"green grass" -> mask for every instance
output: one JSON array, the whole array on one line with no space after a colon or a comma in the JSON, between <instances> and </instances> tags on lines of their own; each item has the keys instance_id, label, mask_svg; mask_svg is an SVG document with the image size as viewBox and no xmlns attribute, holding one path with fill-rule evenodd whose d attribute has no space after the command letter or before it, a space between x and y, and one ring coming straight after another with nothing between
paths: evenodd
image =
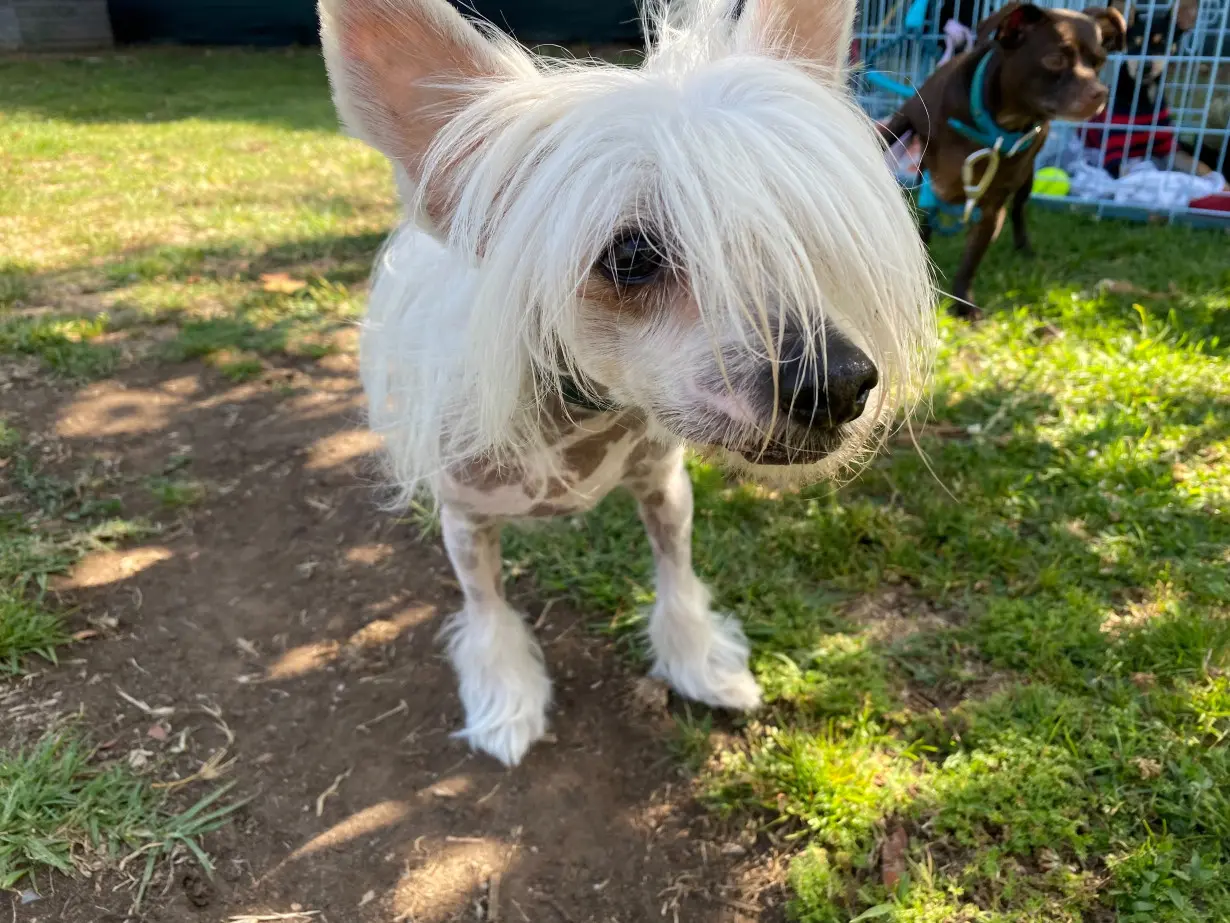
<instances>
[{"instance_id":1,"label":"green grass","mask_svg":"<svg viewBox=\"0 0 1230 923\"><path fill-rule=\"evenodd\" d=\"M68 873L102 865L131 864L137 886L133 904L139 907L158 863L180 850L191 854L212 874L212 864L199 845L200 837L220 827L239 804L218 805L230 786L216 789L182 812L170 810L166 796L122 762L99 763L94 752L72 728L50 733L32 747L12 754L0 753L0 853L0 889L37 885L45 869Z\"/></svg>"},{"instance_id":2,"label":"green grass","mask_svg":"<svg viewBox=\"0 0 1230 923\"><path fill-rule=\"evenodd\" d=\"M35 355L59 374L81 379L101 377L150 351L166 359L206 358L234 381L258 376L260 356L311 359L349 347L343 332L357 315L370 259L396 213L380 155L339 135L318 53L306 50L273 54L175 49L74 60L0 61L0 90L6 100L0 180L0 353ZM168 341L163 324L179 328Z\"/></svg>"},{"instance_id":3,"label":"green grass","mask_svg":"<svg viewBox=\"0 0 1230 923\"><path fill-rule=\"evenodd\" d=\"M45 598L49 576L64 573L86 554L149 533L147 525L118 518L119 500L107 494L103 483L86 470L71 482L42 471L24 444L20 433L0 418L0 483L9 501L0 511L0 675L19 673L26 658L33 655L54 663L56 648L69 641L61 613Z\"/></svg>"},{"instance_id":4,"label":"green grass","mask_svg":"<svg viewBox=\"0 0 1230 923\"><path fill-rule=\"evenodd\" d=\"M176 509L198 505L206 498L207 492L205 485L195 480L184 478L155 477L150 480L148 486L150 491L161 504L170 509Z\"/></svg>"},{"instance_id":5,"label":"green grass","mask_svg":"<svg viewBox=\"0 0 1230 923\"><path fill-rule=\"evenodd\" d=\"M790 877L795 917L813 923L874 919L914 923L1115 920L1165 923L1230 919L1230 520L1230 266L1224 233L1106 222L1034 211L1035 261L1017 259L1006 240L993 247L975 285L989 319L973 328L946 319L923 451L898 443L847 488L774 493L735 483L696 463L696 561L721 605L745 622L769 705L753 723L730 723L698 709L683 715L677 749L708 806L797 850ZM338 135L316 54L171 50L75 61L0 63L6 110L0 143L11 156L0 163L0 352L37 355L53 373L89 378L129 361L207 360L233 380L257 378L269 362L307 361L348 344L341 332L359 311L369 262L395 212L386 169L376 155ZM565 596L585 608L631 657L640 657L640 610L653 597L650 555L630 500L616 495L591 516L510 534L505 556L545 596ZM77 545L9 524L5 574L71 559ZM879 868L889 830L906 831L905 873L890 891ZM64 484L33 477L22 491L76 515ZM955 267L961 240L940 240L934 255L943 270ZM182 476L169 469L153 488L179 502ZM38 580L25 580L20 601L29 608Z\"/></svg>"},{"instance_id":6,"label":"green grass","mask_svg":"<svg viewBox=\"0 0 1230 923\"><path fill-rule=\"evenodd\" d=\"M794 866L795 915L806 921L846 921L862 913L899 921L1084 919L1108 911L1133 922L1230 919L1230 568L1230 336L1230 275L1224 234L1121 224L1043 213L1035 215L1040 260L1025 262L998 246L977 282L990 319L976 328L945 320L930 420L945 437L923 435L924 458L900 445L838 494L824 487L779 495L729 483L715 471L695 464L697 564L724 607L739 614L755 644L754 662L771 704L737 749L712 756L700 779L707 799L720 813L751 817L805 848ZM595 516L518 534L509 547L514 563L547 591L608 614L603 623L630 629L651 592L651 563L630 501L612 497ZM895 823L909 831L908 874L891 894L880 880L877 849ZM1107 277L1160 293L1175 279L1180 293L1161 297L1106 295L1097 283ZM935 252L941 268L956 264L956 245L945 241Z\"/></svg>"},{"instance_id":7,"label":"green grass","mask_svg":"<svg viewBox=\"0 0 1230 923\"><path fill-rule=\"evenodd\" d=\"M62 725L49 728L34 745L5 749L8 734L0 738L0 889L40 888L48 870L63 872L124 868L135 884L134 905L139 906L161 861L187 852L210 874L213 866L199 843L202 836L218 828L239 803L219 803L227 788L215 790L185 809L169 804L166 794L123 761L106 762L99 758L80 727ZM43 471L17 430L0 419L0 483L8 501L0 520L0 678L20 673L36 657L55 664L58 649L71 642L63 614L46 594L50 576L66 573L85 554L149 534L149 525L115 518L119 502L106 494L107 485L87 471L70 482ZM164 479L170 499L181 503L191 482Z\"/></svg>"}]
</instances>

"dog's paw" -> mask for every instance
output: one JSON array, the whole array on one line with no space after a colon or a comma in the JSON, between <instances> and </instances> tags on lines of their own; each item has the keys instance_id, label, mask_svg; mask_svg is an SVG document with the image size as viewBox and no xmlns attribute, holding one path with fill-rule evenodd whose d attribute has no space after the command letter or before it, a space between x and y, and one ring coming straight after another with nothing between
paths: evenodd
<instances>
[{"instance_id":1,"label":"dog's paw","mask_svg":"<svg viewBox=\"0 0 1230 923\"><path fill-rule=\"evenodd\" d=\"M966 321L974 322L983 319L984 313L978 306L967 300L955 298L949 307L949 311L953 316Z\"/></svg>"},{"instance_id":2,"label":"dog's paw","mask_svg":"<svg viewBox=\"0 0 1230 923\"><path fill-rule=\"evenodd\" d=\"M462 612L450 627L449 654L459 678L460 694L466 717L466 727L453 735L511 767L518 764L532 744L545 735L551 696L551 686L540 647L516 613L510 610L494 616L488 612L473 618Z\"/></svg>"},{"instance_id":3,"label":"dog's paw","mask_svg":"<svg viewBox=\"0 0 1230 923\"><path fill-rule=\"evenodd\" d=\"M656 643L657 656L651 675L666 681L682 696L711 706L739 711L752 711L761 704L761 690L748 667L748 645L740 626L731 618L709 613L702 628L694 623L685 633L672 632L674 644Z\"/></svg>"},{"instance_id":4,"label":"dog's paw","mask_svg":"<svg viewBox=\"0 0 1230 923\"><path fill-rule=\"evenodd\" d=\"M509 768L518 765L530 747L544 736L547 727L546 712L546 703L536 706L527 702L519 713L511 717L499 719L476 725L467 721L467 726L463 730L455 732L454 736L465 741L473 748L492 756Z\"/></svg>"},{"instance_id":5,"label":"dog's paw","mask_svg":"<svg viewBox=\"0 0 1230 923\"><path fill-rule=\"evenodd\" d=\"M490 755L510 768L517 765L531 746L545 735L547 727L547 713L551 699L551 683L539 659L534 668L516 672L501 671L481 677L466 677L462 679L461 696L466 716L466 727L454 734L474 748Z\"/></svg>"}]
</instances>

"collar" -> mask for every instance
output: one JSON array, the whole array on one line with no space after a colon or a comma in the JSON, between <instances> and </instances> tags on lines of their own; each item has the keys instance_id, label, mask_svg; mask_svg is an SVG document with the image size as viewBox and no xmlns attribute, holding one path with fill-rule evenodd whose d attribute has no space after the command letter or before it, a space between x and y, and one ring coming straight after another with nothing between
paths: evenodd
<instances>
[{"instance_id":1,"label":"collar","mask_svg":"<svg viewBox=\"0 0 1230 923\"><path fill-rule=\"evenodd\" d=\"M605 413L619 409L618 405L608 398L599 396L596 389L587 383L583 385L571 376L561 375L559 379L559 392L561 397L567 404L591 411Z\"/></svg>"},{"instance_id":2,"label":"collar","mask_svg":"<svg viewBox=\"0 0 1230 923\"><path fill-rule=\"evenodd\" d=\"M970 90L970 109L972 126L954 118L949 119L949 125L960 134L975 143L990 149L998 148L1008 157L1027 149L1039 133L1040 123L1022 132L1008 131L999 126L986 107L986 74L995 51L991 49L982 57L975 70Z\"/></svg>"}]
</instances>

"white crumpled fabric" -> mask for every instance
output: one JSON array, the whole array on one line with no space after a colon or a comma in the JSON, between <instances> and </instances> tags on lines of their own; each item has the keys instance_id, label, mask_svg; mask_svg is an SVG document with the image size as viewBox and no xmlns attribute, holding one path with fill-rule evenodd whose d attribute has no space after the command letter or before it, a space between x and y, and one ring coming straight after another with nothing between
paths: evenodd
<instances>
[{"instance_id":1,"label":"white crumpled fabric","mask_svg":"<svg viewBox=\"0 0 1230 923\"><path fill-rule=\"evenodd\" d=\"M1198 176L1183 172L1160 170L1150 161L1134 163L1115 183L1113 198L1116 203L1155 209L1185 208L1192 200L1220 192L1226 187L1225 179L1219 174Z\"/></svg>"},{"instance_id":2,"label":"white crumpled fabric","mask_svg":"<svg viewBox=\"0 0 1230 923\"><path fill-rule=\"evenodd\" d=\"M1085 147L1075 133L1055 132L1048 139L1038 158L1038 166L1056 166L1068 173L1071 183L1070 196L1082 199L1108 199L1118 204L1161 210L1186 207L1192 200L1217 193L1226 188L1225 178L1218 174L1199 176L1180 171L1161 170L1152 161L1139 161L1126 165L1118 180L1097 165L1098 151Z\"/></svg>"}]
</instances>

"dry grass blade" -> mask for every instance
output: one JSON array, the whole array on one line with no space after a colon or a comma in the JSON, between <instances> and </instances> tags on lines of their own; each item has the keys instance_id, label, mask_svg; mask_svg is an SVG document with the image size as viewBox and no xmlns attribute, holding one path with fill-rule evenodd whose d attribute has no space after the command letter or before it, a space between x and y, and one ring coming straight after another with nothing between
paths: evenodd
<instances>
[{"instance_id":1,"label":"dry grass blade","mask_svg":"<svg viewBox=\"0 0 1230 923\"><path fill-rule=\"evenodd\" d=\"M208 706L201 706L201 710L212 718L216 726L226 736L226 744L211 754L196 772L184 778L164 783L154 783L152 787L169 791L177 789L197 781L212 781L220 778L234 766L238 757L233 757L229 760L225 759L229 752L229 746L235 742L235 734L223 719L220 708L212 708Z\"/></svg>"},{"instance_id":2,"label":"dry grass blade","mask_svg":"<svg viewBox=\"0 0 1230 923\"><path fill-rule=\"evenodd\" d=\"M152 707L147 703L130 695L117 686L116 691L120 697L149 716L158 718L167 717L175 713L175 708L170 706L158 707Z\"/></svg>"},{"instance_id":3,"label":"dry grass blade","mask_svg":"<svg viewBox=\"0 0 1230 923\"><path fill-rule=\"evenodd\" d=\"M356 726L356 730L363 732L367 731L372 727L396 715L404 713L408 711L408 704L404 699L399 701L398 705L371 719Z\"/></svg>"},{"instance_id":4,"label":"dry grass blade","mask_svg":"<svg viewBox=\"0 0 1230 923\"><path fill-rule=\"evenodd\" d=\"M318 818L322 816L325 804L328 798L336 796L340 788L341 783L349 776L352 770L348 769L336 777L327 789L318 796L315 803L315 813Z\"/></svg>"}]
</instances>

